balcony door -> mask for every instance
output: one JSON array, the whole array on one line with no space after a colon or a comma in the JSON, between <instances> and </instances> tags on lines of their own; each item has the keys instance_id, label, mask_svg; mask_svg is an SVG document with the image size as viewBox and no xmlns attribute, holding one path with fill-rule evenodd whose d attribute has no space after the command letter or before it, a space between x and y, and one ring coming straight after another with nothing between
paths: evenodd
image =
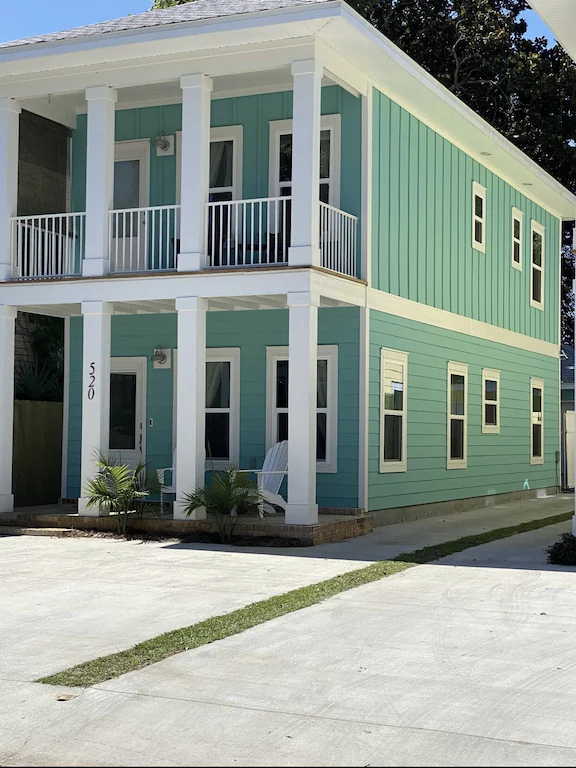
<instances>
[{"instance_id":1,"label":"balcony door","mask_svg":"<svg viewBox=\"0 0 576 768\"><path fill-rule=\"evenodd\" d=\"M146 228L147 219L141 209L149 206L149 181L150 143L147 139L134 141L116 142L115 147L113 213L111 224L111 240L110 271L115 272L136 272L145 271L147 267L148 235Z\"/></svg>"},{"instance_id":2,"label":"balcony door","mask_svg":"<svg viewBox=\"0 0 576 768\"><path fill-rule=\"evenodd\" d=\"M134 468L138 462L145 461L146 453L145 437L146 415L145 407L146 401L146 375L147 359L143 357L123 358L111 357L110 388L109 454L110 458Z\"/></svg>"}]
</instances>

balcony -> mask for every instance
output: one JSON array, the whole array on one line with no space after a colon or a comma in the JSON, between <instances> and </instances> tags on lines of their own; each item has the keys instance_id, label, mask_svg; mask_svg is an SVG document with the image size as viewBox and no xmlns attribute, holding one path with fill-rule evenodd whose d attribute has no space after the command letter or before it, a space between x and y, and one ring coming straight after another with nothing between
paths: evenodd
<instances>
[{"instance_id":1,"label":"balcony","mask_svg":"<svg viewBox=\"0 0 576 768\"><path fill-rule=\"evenodd\" d=\"M289 249L291 241L291 196L245 200L209 202L205 211L205 249L207 269L220 269L289 266ZM180 206L172 205L109 211L108 245L109 273L114 274L142 274L177 270L180 247ZM86 213L69 213L12 218L12 267L14 279L25 280L82 276L82 263L85 253ZM319 239L320 266L337 273L357 277L357 217L320 201Z\"/></svg>"}]
</instances>

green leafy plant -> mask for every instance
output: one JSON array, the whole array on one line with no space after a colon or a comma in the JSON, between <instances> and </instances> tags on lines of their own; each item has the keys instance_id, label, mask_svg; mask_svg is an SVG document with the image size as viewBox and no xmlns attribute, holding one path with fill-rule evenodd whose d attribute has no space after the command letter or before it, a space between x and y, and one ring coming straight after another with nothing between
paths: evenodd
<instances>
[{"instance_id":1,"label":"green leafy plant","mask_svg":"<svg viewBox=\"0 0 576 768\"><path fill-rule=\"evenodd\" d=\"M15 398L20 400L45 401L62 401L62 389L60 377L54 371L51 364L46 361L41 364L36 360L19 364L15 370Z\"/></svg>"},{"instance_id":2,"label":"green leafy plant","mask_svg":"<svg viewBox=\"0 0 576 768\"><path fill-rule=\"evenodd\" d=\"M198 487L184 496L185 512L188 517L197 509L205 508L208 515L212 516L216 521L222 543L229 542L240 516L244 514L257 513L263 498L254 481L246 474L239 472L237 467L231 466L225 470L213 472L209 482L205 487Z\"/></svg>"},{"instance_id":3,"label":"green leafy plant","mask_svg":"<svg viewBox=\"0 0 576 768\"><path fill-rule=\"evenodd\" d=\"M576 536L570 533L563 533L556 542L549 546L546 550L548 557L547 559L549 563L561 565L576 565Z\"/></svg>"},{"instance_id":4,"label":"green leafy plant","mask_svg":"<svg viewBox=\"0 0 576 768\"><path fill-rule=\"evenodd\" d=\"M113 514L117 514L117 530L119 534L126 535L128 530L128 521L131 513L141 517L147 512L157 513L158 504L148 501L149 495L160 493L162 486L159 481L156 474L147 472L147 464L143 462L138 462L134 469L111 458L106 458L101 454L97 454L97 475L87 483L87 504L88 508L97 507L102 508Z\"/></svg>"}]
</instances>

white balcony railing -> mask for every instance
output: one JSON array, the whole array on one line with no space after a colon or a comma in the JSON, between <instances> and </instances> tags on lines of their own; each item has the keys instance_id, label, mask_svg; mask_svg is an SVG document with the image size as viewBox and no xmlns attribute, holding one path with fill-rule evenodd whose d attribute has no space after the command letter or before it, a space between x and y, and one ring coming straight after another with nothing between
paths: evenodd
<instances>
[{"instance_id":1,"label":"white balcony railing","mask_svg":"<svg viewBox=\"0 0 576 768\"><path fill-rule=\"evenodd\" d=\"M19 279L61 277L72 276L81 274L85 243L85 213L68 213L66 214L50 214L31 216L21 216L12 218L12 259L13 277Z\"/></svg>"},{"instance_id":2,"label":"white balcony railing","mask_svg":"<svg viewBox=\"0 0 576 768\"><path fill-rule=\"evenodd\" d=\"M109 212L109 268L111 273L134 273L175 270L179 248L180 206L171 205L141 208L114 210Z\"/></svg>"},{"instance_id":3,"label":"white balcony railing","mask_svg":"<svg viewBox=\"0 0 576 768\"><path fill-rule=\"evenodd\" d=\"M291 197L275 197L246 200L209 202L206 207L206 250L209 267L244 267L249 266L287 264L290 234Z\"/></svg>"},{"instance_id":4,"label":"white balcony railing","mask_svg":"<svg viewBox=\"0 0 576 768\"><path fill-rule=\"evenodd\" d=\"M321 266L339 273L355 277L357 273L356 265L357 217L320 201L320 234Z\"/></svg>"}]
</instances>

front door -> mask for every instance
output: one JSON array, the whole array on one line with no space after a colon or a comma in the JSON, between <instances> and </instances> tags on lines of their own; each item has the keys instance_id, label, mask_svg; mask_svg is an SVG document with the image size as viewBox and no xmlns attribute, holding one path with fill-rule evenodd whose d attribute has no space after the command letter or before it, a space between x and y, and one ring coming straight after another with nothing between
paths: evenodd
<instances>
[{"instance_id":1,"label":"front door","mask_svg":"<svg viewBox=\"0 0 576 768\"><path fill-rule=\"evenodd\" d=\"M134 357L136 358L112 358L110 378L110 413L109 454L110 458L134 468L138 462L145 461L146 450L145 443L145 390L146 358Z\"/></svg>"},{"instance_id":2,"label":"front door","mask_svg":"<svg viewBox=\"0 0 576 768\"><path fill-rule=\"evenodd\" d=\"M145 213L142 209L148 206L149 190L149 141L129 141L116 143L115 148L113 214L111 224L111 243L110 268L112 272L140 272L146 270L148 244L147 219Z\"/></svg>"}]
</instances>

